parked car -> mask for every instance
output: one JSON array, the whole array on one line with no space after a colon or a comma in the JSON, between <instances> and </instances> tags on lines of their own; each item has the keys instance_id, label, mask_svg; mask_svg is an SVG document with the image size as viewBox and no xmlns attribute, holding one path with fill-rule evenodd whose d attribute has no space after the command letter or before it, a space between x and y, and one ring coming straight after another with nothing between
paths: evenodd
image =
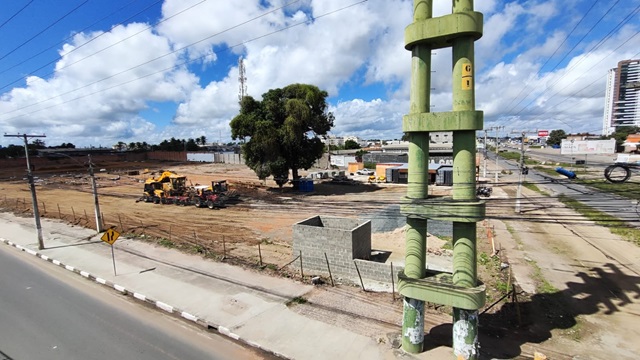
<instances>
[{"instance_id":1,"label":"parked car","mask_svg":"<svg viewBox=\"0 0 640 360\"><path fill-rule=\"evenodd\" d=\"M357 176L358 175L373 175L374 173L374 171L369 169L365 169L367 168L356 171Z\"/></svg>"}]
</instances>

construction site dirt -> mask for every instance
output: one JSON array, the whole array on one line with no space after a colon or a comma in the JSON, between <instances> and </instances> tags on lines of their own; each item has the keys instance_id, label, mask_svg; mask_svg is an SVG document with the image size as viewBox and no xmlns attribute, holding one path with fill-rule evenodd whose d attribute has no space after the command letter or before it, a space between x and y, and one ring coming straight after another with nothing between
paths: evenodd
<instances>
[{"instance_id":1,"label":"construction site dirt","mask_svg":"<svg viewBox=\"0 0 640 360\"><path fill-rule=\"evenodd\" d=\"M367 182L368 176L351 176L355 181L349 182L315 181L313 192L294 191L289 184L280 189L273 180L262 181L244 165L197 163L131 162L127 163L100 163L95 167L100 207L105 228L112 227L124 235L201 256L283 276L300 278L296 270L285 267L292 259L292 226L300 221L316 215L376 219L371 248L391 252L390 262L403 264L405 235L402 226L405 218L398 212L400 200L406 193L406 185ZM495 205L514 197L513 187L494 187L487 209L488 220L478 223L478 276L487 286L487 306L480 318L482 352L500 358L529 358L536 350L554 359L585 358L632 358L640 349L629 340L639 332L634 318L621 315L640 313L637 275L626 274L625 280L610 280L604 288L596 281L585 281L578 294L575 286L582 271L590 276L610 272L589 249L562 239L558 234L573 231L586 240L612 238L609 231L585 221L568 226L530 222L538 212L556 211L554 206L531 211L518 220L501 221L505 212L514 213L503 206ZM296 311L322 321L333 322L331 310L352 312L354 316L351 326L381 342L395 343L392 335L400 332L402 317L402 302L397 294L364 292L352 285L339 287L321 286L306 295L307 302L296 306ZM84 166L60 168L41 168L34 172L40 216L95 229L94 203L90 178ZM162 170L169 170L185 176L191 185L210 185L212 181L227 180L229 187L240 194L238 201L217 209L140 202L144 181ZM6 178L0 183L4 196L0 198L0 206L5 210L32 217L31 194L25 177ZM447 308L430 305L426 317L426 331L430 333L428 346L450 345L451 317ZM617 240L606 244L609 266L616 266L616 254L624 254L637 262L638 247L632 248ZM431 254L450 257L451 238L430 236L428 246ZM428 187L434 195L447 194L447 187ZM628 269L621 266L616 271L627 273ZM629 263L620 257L619 263ZM531 205L525 200L522 207ZM558 211L571 211L560 207Z\"/></svg>"}]
</instances>

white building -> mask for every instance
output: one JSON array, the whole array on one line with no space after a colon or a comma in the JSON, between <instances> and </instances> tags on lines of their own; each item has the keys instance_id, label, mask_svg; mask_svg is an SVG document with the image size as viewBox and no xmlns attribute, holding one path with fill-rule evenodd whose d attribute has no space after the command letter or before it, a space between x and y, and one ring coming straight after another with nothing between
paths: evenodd
<instances>
[{"instance_id":1,"label":"white building","mask_svg":"<svg viewBox=\"0 0 640 360\"><path fill-rule=\"evenodd\" d=\"M617 69L610 69L608 73L607 90L603 122L603 134L613 132L617 126L640 126L640 59L619 61Z\"/></svg>"}]
</instances>

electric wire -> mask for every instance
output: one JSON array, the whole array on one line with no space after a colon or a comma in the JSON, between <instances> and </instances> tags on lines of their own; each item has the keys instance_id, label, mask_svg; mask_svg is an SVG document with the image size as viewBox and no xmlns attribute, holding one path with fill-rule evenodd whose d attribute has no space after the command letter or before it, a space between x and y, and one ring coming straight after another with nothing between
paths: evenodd
<instances>
[{"instance_id":1,"label":"electric wire","mask_svg":"<svg viewBox=\"0 0 640 360\"><path fill-rule=\"evenodd\" d=\"M0 71L0 75L5 73L10 70L24 64L51 49L72 39L73 39L74 35L72 35L56 43L25 59L15 64ZM131 0L130 2L107 15L78 31L78 32L82 33L124 9L139 0ZM116 26L121 25L125 22L130 20L145 12L152 7L163 1L164 0L158 0L142 10L115 25ZM103 32L83 43L66 52L65 55L74 52L105 34L105 32ZM32 75L38 71L54 63L62 58L62 56L58 56L57 58L33 70L26 72ZM28 77L29 76L23 76L11 82L0 87L0 91Z\"/></svg>"},{"instance_id":2,"label":"electric wire","mask_svg":"<svg viewBox=\"0 0 640 360\"><path fill-rule=\"evenodd\" d=\"M19 14L29 6L35 0L31 0L20 9L6 20L1 24L0 25L0 29L3 27Z\"/></svg>"},{"instance_id":3,"label":"electric wire","mask_svg":"<svg viewBox=\"0 0 640 360\"><path fill-rule=\"evenodd\" d=\"M80 4L52 23L19 45L4 55L0 56L0 60L2 60L8 56L33 40L64 19L73 13L86 4L90 0L85 0Z\"/></svg>"},{"instance_id":4,"label":"electric wire","mask_svg":"<svg viewBox=\"0 0 640 360\"><path fill-rule=\"evenodd\" d=\"M205 59L208 55L204 55L163 69L123 82L83 95L61 102L27 113L4 119L4 121L15 119L23 116L30 115L94 95L140 80L175 69L179 68L185 65ZM60 97L88 87L112 78L177 52L205 40L203 39L179 49L153 59L120 72L69 91L61 94L56 95L29 105L24 106L2 114L0 115L7 115ZM229 50L289 29L312 22L316 20L324 17L363 3L369 0L363 0L326 13L317 16L312 19L301 21L271 32L249 39L228 47L227 50ZM215 36L215 34L208 37L209 38ZM261 17L266 14L258 16Z\"/></svg>"},{"instance_id":5,"label":"electric wire","mask_svg":"<svg viewBox=\"0 0 640 360\"><path fill-rule=\"evenodd\" d=\"M580 44L611 11L617 4L621 0L617 0L598 20L573 46L570 50L566 52L564 56L558 62L549 72L555 71L558 67L568 56ZM520 111L516 112L513 116L517 116L518 115L527 108L538 99L539 99L556 84L562 79L566 77L570 73L570 69L569 69L545 89L537 98L533 100L523 107ZM604 60L603 57L596 65ZM582 74L588 73L588 69L587 71ZM589 70L593 69L594 65ZM580 78L585 77L582 75Z\"/></svg>"},{"instance_id":6,"label":"electric wire","mask_svg":"<svg viewBox=\"0 0 640 360\"><path fill-rule=\"evenodd\" d=\"M569 74L571 70L576 68L582 61L610 39L615 30L620 28L634 17L640 10L640 6L638 6L625 17L596 44L576 63L572 66L561 76L548 86L546 90L528 103L519 111L515 114L508 117L503 120L498 121L499 124L504 124L512 118L518 115L523 111L539 100L550 91L551 87ZM603 61L617 50L633 39L639 33L635 33L599 61L595 64L581 76L553 94L548 97L551 98L574 83L579 79L582 78ZM580 42L576 43L570 51L565 54L563 60L576 48L578 44L584 40L588 34L592 32L595 28L611 11L619 1L619 0L611 6L609 8L580 40ZM532 119L519 119L524 122L529 123L542 120L542 115L550 113L552 109L547 106L544 113L539 115ZM587 88L593 85L607 75L605 74L587 86L576 92L573 95L583 92ZM557 107L562 102L558 102L553 108ZM555 69L561 63L562 59L554 68ZM520 104L524 99L523 98L516 105ZM516 108L513 106L510 111ZM557 120L564 123L562 120L556 119Z\"/></svg>"},{"instance_id":7,"label":"electric wire","mask_svg":"<svg viewBox=\"0 0 640 360\"><path fill-rule=\"evenodd\" d=\"M544 63L538 70L534 76L538 76L541 72L544 67L550 62L553 57L562 46L569 38L577 28L587 16L595 6L599 0L594 0L591 6L578 22L569 33L563 40L560 45L558 45L554 51L547 59ZM511 101L506 107L509 108L508 113L514 110L526 97L526 96L517 103L512 107L510 108L511 104L527 90L530 88L528 86L524 86L518 94Z\"/></svg>"}]
</instances>

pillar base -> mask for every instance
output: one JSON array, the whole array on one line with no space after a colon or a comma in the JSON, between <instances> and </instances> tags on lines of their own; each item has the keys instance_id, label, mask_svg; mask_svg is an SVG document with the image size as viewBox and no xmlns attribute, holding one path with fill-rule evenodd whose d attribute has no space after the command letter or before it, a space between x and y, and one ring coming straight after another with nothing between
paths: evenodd
<instances>
[{"instance_id":1,"label":"pillar base","mask_svg":"<svg viewBox=\"0 0 640 360\"><path fill-rule=\"evenodd\" d=\"M451 306L455 308L470 310L477 310L483 307L486 301L486 287L481 282L479 286L468 288L453 285L453 274L436 272L427 270L427 276L422 279L415 279L407 277L403 271L399 272L398 277L398 290L401 295L413 299L417 299L437 304Z\"/></svg>"}]
</instances>

